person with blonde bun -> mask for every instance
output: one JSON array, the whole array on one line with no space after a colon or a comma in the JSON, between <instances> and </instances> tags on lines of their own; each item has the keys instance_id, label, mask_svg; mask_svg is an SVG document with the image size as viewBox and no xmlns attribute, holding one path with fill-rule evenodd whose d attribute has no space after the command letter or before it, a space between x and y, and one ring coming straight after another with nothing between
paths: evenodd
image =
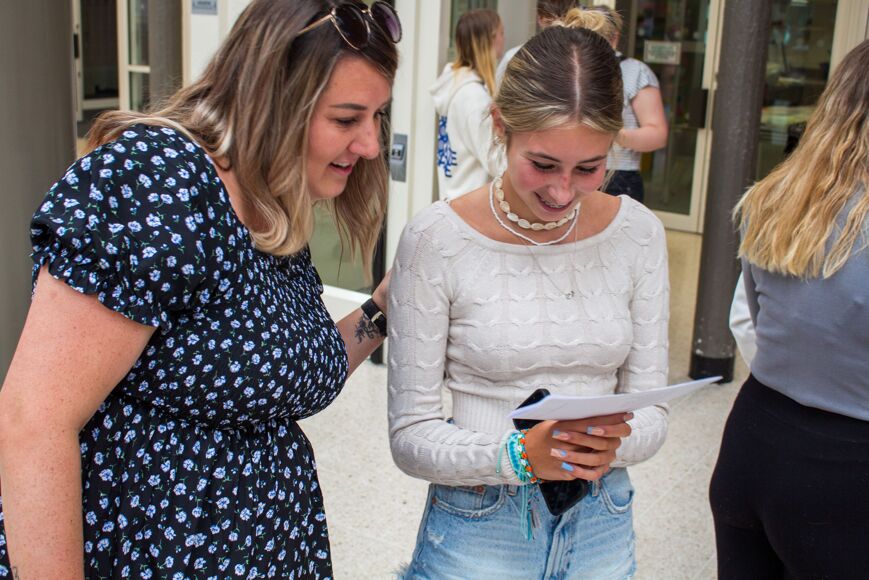
<instances>
[{"instance_id":1,"label":"person with blonde bun","mask_svg":"<svg viewBox=\"0 0 869 580\"><path fill-rule=\"evenodd\" d=\"M662 224L647 208L626 196L614 197L601 192L608 150L622 125L621 74L610 43L594 32L552 25L528 41L510 61L491 111L496 136L505 149L506 167L494 180L448 202L440 201L418 214L403 232L396 255L390 292L389 427L392 456L402 471L431 483L412 561L399 575L404 578L522 579L541 578L630 578L636 568L632 510L634 491L626 468L652 457L664 442L669 417L666 405L652 406L630 413L563 421L544 421L519 431L507 415L539 388L566 395L598 395L644 391L665 386L667 378L668 288L666 241ZM545 498L557 483L570 488L570 502L554 508ZM451 418L441 400L445 389L452 399Z\"/></svg>"}]
</instances>

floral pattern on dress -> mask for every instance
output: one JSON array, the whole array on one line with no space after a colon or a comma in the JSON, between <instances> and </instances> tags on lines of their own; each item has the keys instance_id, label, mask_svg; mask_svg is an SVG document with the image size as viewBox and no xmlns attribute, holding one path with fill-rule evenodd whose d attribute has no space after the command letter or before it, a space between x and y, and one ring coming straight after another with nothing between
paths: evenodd
<instances>
[{"instance_id":1,"label":"floral pattern on dress","mask_svg":"<svg viewBox=\"0 0 869 580\"><path fill-rule=\"evenodd\" d=\"M258 251L232 209L229 197L201 146L173 129L137 125L75 162L49 192L32 220L34 278L41 267L79 292L96 295L101 303L133 320L157 328L145 350L81 432L85 566L87 578L330 578L332 573L327 529L313 452L296 421L320 411L338 395L348 373L345 346L321 299L322 285L306 249L291 257L277 257ZM0 512L0 578L10 573Z\"/></svg>"}]
</instances>

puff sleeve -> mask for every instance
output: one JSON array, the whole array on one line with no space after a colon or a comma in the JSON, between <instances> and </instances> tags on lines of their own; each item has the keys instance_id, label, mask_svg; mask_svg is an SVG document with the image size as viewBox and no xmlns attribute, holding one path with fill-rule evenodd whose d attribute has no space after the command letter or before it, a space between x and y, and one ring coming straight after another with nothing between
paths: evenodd
<instances>
[{"instance_id":1,"label":"puff sleeve","mask_svg":"<svg viewBox=\"0 0 869 580\"><path fill-rule=\"evenodd\" d=\"M81 293L95 295L102 304L141 324L167 329L172 325L178 313L191 305L198 293L206 289L211 261L219 252L208 234L208 222L214 218L213 211L204 201L207 190L215 185L204 152L171 129L138 126L127 130L116 140L100 147L76 161L49 191L31 221L31 234L34 284L40 268L46 266L50 274Z\"/></svg>"}]
</instances>

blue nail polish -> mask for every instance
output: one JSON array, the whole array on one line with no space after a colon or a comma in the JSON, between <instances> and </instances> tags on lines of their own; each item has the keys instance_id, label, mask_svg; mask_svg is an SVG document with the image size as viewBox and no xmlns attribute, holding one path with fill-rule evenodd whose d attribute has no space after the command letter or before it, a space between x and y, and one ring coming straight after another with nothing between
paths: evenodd
<instances>
[{"instance_id":1,"label":"blue nail polish","mask_svg":"<svg viewBox=\"0 0 869 580\"><path fill-rule=\"evenodd\" d=\"M562 431L556 429L552 431L552 435L553 437L557 437L561 435L562 433Z\"/></svg>"},{"instance_id":2,"label":"blue nail polish","mask_svg":"<svg viewBox=\"0 0 869 580\"><path fill-rule=\"evenodd\" d=\"M567 452L565 450L561 450L559 449L558 451L561 457L565 457L567 456Z\"/></svg>"},{"instance_id":3,"label":"blue nail polish","mask_svg":"<svg viewBox=\"0 0 869 580\"><path fill-rule=\"evenodd\" d=\"M564 462L561 465L561 466L563 470L572 472L573 470L573 466L568 463Z\"/></svg>"}]
</instances>

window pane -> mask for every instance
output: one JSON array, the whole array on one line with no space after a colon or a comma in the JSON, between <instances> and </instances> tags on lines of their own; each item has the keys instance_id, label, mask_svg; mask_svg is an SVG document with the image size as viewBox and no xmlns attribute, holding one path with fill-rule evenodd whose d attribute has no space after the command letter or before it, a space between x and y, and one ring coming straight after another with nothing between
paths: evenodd
<instances>
[{"instance_id":1,"label":"window pane","mask_svg":"<svg viewBox=\"0 0 869 580\"><path fill-rule=\"evenodd\" d=\"M828 79L837 4L837 0L775 0L773 4L764 96L758 153L757 178L765 177L795 146L816 103Z\"/></svg>"},{"instance_id":2,"label":"window pane","mask_svg":"<svg viewBox=\"0 0 869 580\"><path fill-rule=\"evenodd\" d=\"M148 65L148 0L128 0L128 27L129 49L129 64L136 65Z\"/></svg>"},{"instance_id":3,"label":"window pane","mask_svg":"<svg viewBox=\"0 0 869 580\"><path fill-rule=\"evenodd\" d=\"M341 244L338 233L331 214L322 206L318 205L315 209L315 229L310 245L312 259L324 284L369 294L372 288L365 281L364 271L360 259L354 260L347 249L342 252Z\"/></svg>"},{"instance_id":4,"label":"window pane","mask_svg":"<svg viewBox=\"0 0 869 580\"><path fill-rule=\"evenodd\" d=\"M144 111L150 103L149 74L136 72L129 73L130 95L130 108L135 111Z\"/></svg>"},{"instance_id":5,"label":"window pane","mask_svg":"<svg viewBox=\"0 0 869 580\"><path fill-rule=\"evenodd\" d=\"M650 153L643 153L641 160L641 171L645 188L645 202L651 209L677 214L690 215L698 130L704 123L703 113L706 94L702 89L703 73L707 48L706 37L709 15L709 2L705 0L686 0L682 2L663 0L645 0L633 3L634 11L625 13L625 28L629 32L623 43L628 56L644 61L659 79L661 96L669 126L669 135L666 147ZM655 46L666 48L676 53L678 65L654 51Z\"/></svg>"}]
</instances>

